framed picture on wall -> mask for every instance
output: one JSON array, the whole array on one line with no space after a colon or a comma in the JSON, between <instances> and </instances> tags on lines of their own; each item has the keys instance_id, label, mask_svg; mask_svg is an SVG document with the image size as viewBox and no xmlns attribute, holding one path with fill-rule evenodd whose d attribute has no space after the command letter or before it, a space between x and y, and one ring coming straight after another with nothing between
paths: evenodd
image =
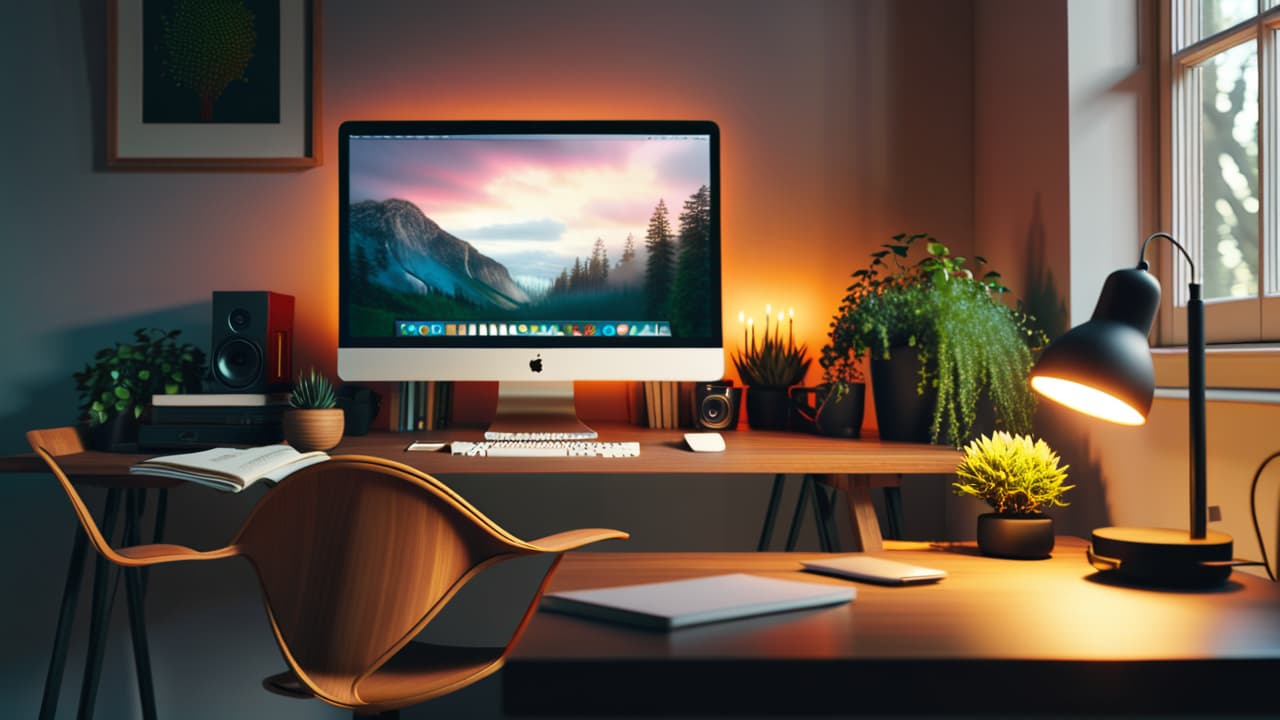
<instances>
[{"instance_id":1,"label":"framed picture on wall","mask_svg":"<svg viewBox=\"0 0 1280 720\"><path fill-rule=\"evenodd\" d=\"M320 165L319 118L321 78L320 63L320 0L110 0L108 14L107 164L116 168L303 169Z\"/></svg>"}]
</instances>

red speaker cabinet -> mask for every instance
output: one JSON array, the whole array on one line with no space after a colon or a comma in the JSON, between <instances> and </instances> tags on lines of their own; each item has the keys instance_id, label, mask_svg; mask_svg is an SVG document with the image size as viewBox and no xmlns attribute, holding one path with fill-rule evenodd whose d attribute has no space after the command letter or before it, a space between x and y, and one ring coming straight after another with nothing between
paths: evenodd
<instances>
[{"instance_id":1,"label":"red speaker cabinet","mask_svg":"<svg viewBox=\"0 0 1280 720\"><path fill-rule=\"evenodd\" d=\"M266 291L214 291L212 295L211 392L238 393L260 393L288 389L292 376L292 338L294 314L294 296Z\"/></svg>"}]
</instances>

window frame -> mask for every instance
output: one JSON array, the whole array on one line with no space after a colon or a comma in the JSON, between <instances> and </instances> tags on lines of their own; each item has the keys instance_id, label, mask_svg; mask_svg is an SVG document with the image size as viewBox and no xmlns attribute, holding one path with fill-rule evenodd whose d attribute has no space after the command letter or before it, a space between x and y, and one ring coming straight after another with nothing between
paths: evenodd
<instances>
[{"instance_id":1,"label":"window frame","mask_svg":"<svg viewBox=\"0 0 1280 720\"><path fill-rule=\"evenodd\" d=\"M1203 63L1222 52L1253 40L1257 42L1259 82L1258 119L1259 254L1257 261L1259 288L1256 296L1240 299L1214 299L1205 301L1206 336L1209 343L1255 343L1280 340L1280 179L1277 175L1280 140L1280 110L1276 79L1280 64L1280 7L1271 0L1259 0L1255 16L1197 41L1200 22L1200 0L1166 0L1161 6L1159 22L1161 147L1166 171L1161 173L1161 196L1166 199L1162 214L1164 224L1203 265L1204 251L1203 224L1200 81L1198 70ZM1166 284L1159 327L1159 345L1180 345L1186 342L1186 304L1191 273L1185 262L1162 246L1155 260L1161 280Z\"/></svg>"}]
</instances>

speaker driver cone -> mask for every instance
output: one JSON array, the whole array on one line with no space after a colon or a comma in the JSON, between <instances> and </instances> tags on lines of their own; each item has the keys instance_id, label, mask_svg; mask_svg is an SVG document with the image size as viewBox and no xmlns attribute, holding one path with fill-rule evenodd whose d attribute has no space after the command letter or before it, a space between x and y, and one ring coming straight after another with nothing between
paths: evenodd
<instances>
[{"instance_id":1,"label":"speaker driver cone","mask_svg":"<svg viewBox=\"0 0 1280 720\"><path fill-rule=\"evenodd\" d=\"M250 386L258 377L262 370L263 364L262 350L254 343L242 338L230 338L221 344L215 352L212 365L216 380L229 388L238 389Z\"/></svg>"}]
</instances>

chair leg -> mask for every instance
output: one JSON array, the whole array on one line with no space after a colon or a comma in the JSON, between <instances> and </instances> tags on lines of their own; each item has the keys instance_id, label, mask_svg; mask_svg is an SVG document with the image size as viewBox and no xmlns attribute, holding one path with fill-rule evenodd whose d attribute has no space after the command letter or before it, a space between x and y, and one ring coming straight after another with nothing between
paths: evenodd
<instances>
[{"instance_id":1,"label":"chair leg","mask_svg":"<svg viewBox=\"0 0 1280 720\"><path fill-rule=\"evenodd\" d=\"M767 551L770 544L773 529L776 519L778 507L784 487L785 475L777 474L774 479L769 502L757 548L758 553Z\"/></svg>"},{"instance_id":2,"label":"chair leg","mask_svg":"<svg viewBox=\"0 0 1280 720\"><path fill-rule=\"evenodd\" d=\"M54 638L53 650L46 676L38 720L54 720L68 651L72 626L79 598L80 588L85 569L84 562L88 541L84 530L77 521L75 528L75 535Z\"/></svg>"},{"instance_id":3,"label":"chair leg","mask_svg":"<svg viewBox=\"0 0 1280 720\"><path fill-rule=\"evenodd\" d=\"M903 529L904 519L900 487L891 486L883 488L885 505L887 526L885 530L885 535L888 539L901 540L903 536Z\"/></svg>"},{"instance_id":4,"label":"chair leg","mask_svg":"<svg viewBox=\"0 0 1280 720\"><path fill-rule=\"evenodd\" d=\"M157 715L146 630L145 611L145 580L142 568L124 568L129 617L141 708L145 720L156 720ZM125 538L129 545L140 544L140 527L146 489L129 490Z\"/></svg>"},{"instance_id":5,"label":"chair leg","mask_svg":"<svg viewBox=\"0 0 1280 720\"><path fill-rule=\"evenodd\" d=\"M810 482L802 482L800 493L793 516L786 545L786 551L790 552L794 550L802 521L804 511L807 503L810 486Z\"/></svg>"},{"instance_id":6,"label":"chair leg","mask_svg":"<svg viewBox=\"0 0 1280 720\"><path fill-rule=\"evenodd\" d=\"M110 608L109 587L113 583L109 581L109 568L107 559L99 554L95 563L89 637L88 641L85 670L82 682L78 715L79 720L91 720L94 712L94 705L105 646L108 616ZM120 504L120 489L108 489L101 528L102 535L109 540L113 535Z\"/></svg>"}]
</instances>

